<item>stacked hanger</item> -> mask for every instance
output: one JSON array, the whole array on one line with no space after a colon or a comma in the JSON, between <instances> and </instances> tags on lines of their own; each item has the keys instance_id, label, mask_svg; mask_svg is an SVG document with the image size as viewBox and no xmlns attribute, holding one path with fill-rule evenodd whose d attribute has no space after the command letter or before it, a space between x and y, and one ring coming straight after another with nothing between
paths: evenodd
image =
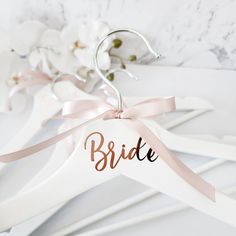
<instances>
[{"instance_id":1,"label":"stacked hanger","mask_svg":"<svg viewBox=\"0 0 236 236\"><path fill-rule=\"evenodd\" d=\"M179 117L172 120L161 125L169 129L173 128L179 125L204 113L213 109L212 105L205 101L201 99L193 97L187 97L185 98L176 98L176 111L180 111L187 112L187 114L184 114ZM65 143L58 143L55 148L55 149L48 162L38 174L29 181L26 185L21 191L22 192L38 183L48 176L60 166L67 158L65 151ZM33 229L37 228L40 224L46 220L65 204L61 204L63 205L51 210L47 213L39 217L39 221L34 220L35 226L32 230L32 221L29 226L24 229L28 231L24 234L28 235ZM125 98L127 106L144 100L144 98L136 97ZM13 235L17 234L18 227L14 227L9 235ZM81 120L76 121L78 124ZM20 225L21 230L22 232L22 228Z\"/></svg>"},{"instance_id":2,"label":"stacked hanger","mask_svg":"<svg viewBox=\"0 0 236 236\"><path fill-rule=\"evenodd\" d=\"M103 182L122 174L132 178L182 201L199 210L233 225L236 223L233 219L234 213L231 209L236 209L236 205L234 200L216 191L216 202L210 200L188 185L185 181L177 175L159 158L158 165L154 165L150 166L150 163L144 163L140 165L134 160L128 163L124 161L117 169L104 171L106 173L96 172L88 154L83 148L84 138L86 134L93 133L96 129L101 133L105 133L109 140L115 140L119 137L118 143L122 145L120 139L126 140L125 144L128 146L134 146L134 140L137 140L137 133L131 129L127 129L124 123L119 119L111 119L104 121L98 121L83 128L78 135L79 141L75 149L67 160L63 162L61 166L45 179L33 187L24 191L5 201L0 203L0 219L4 215L4 220L0 223L0 227L3 231L31 217L47 210L57 205L65 202L77 195ZM171 133L154 122L150 122L145 119L141 121L152 130L170 149L183 152L213 157L221 158L224 160L234 160L235 146L227 144L219 144L216 142L201 140L179 136ZM95 63L97 72L102 79L116 92L118 99L118 109L122 110L122 98L119 92L106 78L99 69L97 65L97 52L104 40L112 34L118 32L131 32L141 37L147 45L150 52L157 57L157 55L151 48L145 38L134 30L117 30L110 33L102 39L98 46L95 57ZM79 187L71 184L76 179L82 179L87 181L79 183ZM22 211L22 215L12 215L15 210ZM53 188L53 194L50 192ZM129 140L126 139L128 134Z\"/></svg>"},{"instance_id":3,"label":"stacked hanger","mask_svg":"<svg viewBox=\"0 0 236 236\"><path fill-rule=\"evenodd\" d=\"M42 124L60 111L63 105L66 100L79 99L87 99L85 98L93 99L97 99L95 96L89 95L81 90L69 84L63 84L73 94L61 94L61 98L53 94L57 94L52 92L52 90L56 81L64 78L62 77L70 76L68 80L72 82L76 80L83 82L85 81L77 75L73 74L62 74L55 78L53 84L47 84L40 89L33 97L33 107L30 115L28 119L21 129L17 132L13 138L5 145L1 152L4 153L23 148L42 128L43 126ZM0 170L5 166L2 162L0 165ZM71 76L74 77L72 80Z\"/></svg>"},{"instance_id":4,"label":"stacked hanger","mask_svg":"<svg viewBox=\"0 0 236 236\"><path fill-rule=\"evenodd\" d=\"M122 201L102 210L98 212L93 215L86 217L82 220L74 221L66 226L63 227L56 231L52 231L53 233L48 232L47 235L66 235L80 230L121 211L133 206L158 194L159 192L154 189L150 189L135 196ZM140 223L147 220L157 218L170 212L170 210L174 212L178 210L185 209L186 205L182 204L178 204L178 205L165 209L152 212L128 219L124 221L93 230L85 233L85 235L102 235L105 233L113 232L113 231L136 224ZM41 235L44 224L37 229L39 224L41 225L43 220L44 223L50 216L53 220L52 214L55 213L51 211L43 215L45 216L41 216L38 222L35 218L34 221L36 230L31 235ZM218 166L223 163L222 160L214 160L202 165L194 171L199 174ZM190 135L194 138L199 138L209 140L213 140L216 142L223 142L228 143L235 144L235 137L226 137L222 140L212 136L198 135ZM73 211L78 210L78 205L74 204L74 199L67 205L70 205L70 209L73 209ZM235 188L229 188L226 193L229 194L235 192ZM30 224L26 222L25 230L27 230L29 225L32 227L32 220ZM170 123L175 123L177 127L178 120L173 119ZM16 235L17 227L16 227L15 232L13 229L12 236ZM32 228L31 228L29 228L28 234L32 232ZM67 207L66 203L63 208ZM62 215L63 211L58 214Z\"/></svg>"}]
</instances>

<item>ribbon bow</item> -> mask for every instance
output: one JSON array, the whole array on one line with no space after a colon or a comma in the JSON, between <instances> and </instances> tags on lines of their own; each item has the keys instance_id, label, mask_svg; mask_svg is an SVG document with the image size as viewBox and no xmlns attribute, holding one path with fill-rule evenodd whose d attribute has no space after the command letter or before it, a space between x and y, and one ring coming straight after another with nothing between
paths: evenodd
<instances>
[{"instance_id":1,"label":"ribbon bow","mask_svg":"<svg viewBox=\"0 0 236 236\"><path fill-rule=\"evenodd\" d=\"M21 159L40 151L62 140L82 128L98 120L115 119L120 119L124 120L128 127L134 129L159 156L172 170L198 191L214 202L215 200L215 188L196 174L182 162L172 154L162 142L140 119L151 119L156 116L163 113L173 111L175 110L175 100L173 96L169 98L163 98L149 99L139 103L131 107L126 108L122 111L119 111L109 104L102 101L94 100L82 100L69 102L65 103L63 110L62 115L54 118L59 119L72 119L85 118L87 121L64 132L42 142L27 148L14 152L2 155L0 155L0 162L10 162Z\"/></svg>"}]
</instances>

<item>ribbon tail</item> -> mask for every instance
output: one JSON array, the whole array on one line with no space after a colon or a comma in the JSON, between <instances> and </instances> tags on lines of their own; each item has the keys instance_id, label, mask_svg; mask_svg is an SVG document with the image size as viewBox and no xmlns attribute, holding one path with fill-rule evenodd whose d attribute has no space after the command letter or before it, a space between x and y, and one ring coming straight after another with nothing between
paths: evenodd
<instances>
[{"instance_id":1,"label":"ribbon tail","mask_svg":"<svg viewBox=\"0 0 236 236\"><path fill-rule=\"evenodd\" d=\"M172 170L198 191L204 195L209 199L215 202L215 187L213 186L207 182L194 172L175 156L170 152L169 152L167 148L146 125L142 122L138 120L132 120L126 119L128 120L124 120L128 123L128 126L133 128L133 129L139 133L139 134L146 142L159 156Z\"/></svg>"},{"instance_id":2,"label":"ribbon tail","mask_svg":"<svg viewBox=\"0 0 236 236\"><path fill-rule=\"evenodd\" d=\"M0 156L0 162L6 163L22 159L27 157L33 154L41 151L44 149L48 148L48 147L57 143L69 136L73 134L75 132L91 123L103 118L107 117L108 114L110 114L110 111L107 111L85 122L70 129L55 136L37 144L31 146L27 148L19 150L14 152L1 155Z\"/></svg>"}]
</instances>

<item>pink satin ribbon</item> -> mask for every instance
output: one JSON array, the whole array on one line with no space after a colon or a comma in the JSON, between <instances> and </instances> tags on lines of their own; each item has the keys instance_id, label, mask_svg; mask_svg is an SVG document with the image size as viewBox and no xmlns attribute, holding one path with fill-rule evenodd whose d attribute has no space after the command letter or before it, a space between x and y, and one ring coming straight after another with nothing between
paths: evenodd
<instances>
[{"instance_id":1,"label":"pink satin ribbon","mask_svg":"<svg viewBox=\"0 0 236 236\"><path fill-rule=\"evenodd\" d=\"M6 163L21 159L40 151L62 140L82 128L98 120L115 119L123 119L128 126L130 128L134 129L159 156L174 172L182 178L194 188L211 200L215 202L215 188L204 180L173 155L154 133L139 119L146 118L150 119L160 114L175 110L175 100L173 96L169 98L162 98L150 99L123 110L124 111L119 111L110 105L102 101L83 100L70 102L66 103L63 110L63 115L55 118L60 119L67 119L86 118L88 120L82 124L68 130L36 145L14 152L2 155L0 155L0 162Z\"/></svg>"},{"instance_id":2,"label":"pink satin ribbon","mask_svg":"<svg viewBox=\"0 0 236 236\"><path fill-rule=\"evenodd\" d=\"M11 101L12 97L18 92L25 89L29 88L33 86L40 85L45 85L51 82L52 82L52 78L45 73L37 71L29 70L27 70L20 74L18 84L15 85L10 91L8 95L8 109L11 110L12 110Z\"/></svg>"},{"instance_id":3,"label":"pink satin ribbon","mask_svg":"<svg viewBox=\"0 0 236 236\"><path fill-rule=\"evenodd\" d=\"M17 83L10 91L8 95L8 109L11 110L12 110L11 101L12 97L18 92L25 89L35 86L40 85L45 85L51 83L53 83L53 78L49 76L49 75L45 73L40 71L30 70L25 70L19 77L18 85ZM75 86L81 87L81 82L72 75L71 76L67 75L65 75L63 76L57 80L57 82L62 81L68 81L72 82Z\"/></svg>"}]
</instances>

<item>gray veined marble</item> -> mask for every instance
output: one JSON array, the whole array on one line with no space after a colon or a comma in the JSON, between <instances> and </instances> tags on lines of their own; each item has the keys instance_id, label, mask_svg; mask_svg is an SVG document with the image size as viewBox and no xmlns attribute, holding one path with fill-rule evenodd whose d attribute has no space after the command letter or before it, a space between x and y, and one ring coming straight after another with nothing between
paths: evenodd
<instances>
[{"instance_id":1,"label":"gray veined marble","mask_svg":"<svg viewBox=\"0 0 236 236\"><path fill-rule=\"evenodd\" d=\"M223 69L236 69L236 1L232 0L167 0L163 1L159 0L76 0L69 0L65 1L61 0L11 0L2 2L0 13L0 28L7 30L16 23L31 19L37 19L55 28L59 28L66 23L77 20L82 22L91 20L98 19L108 22L112 28L123 27L133 28L143 33L148 37L152 44L163 56L159 64L181 66ZM137 49L140 46L136 45Z\"/></svg>"}]
</instances>

